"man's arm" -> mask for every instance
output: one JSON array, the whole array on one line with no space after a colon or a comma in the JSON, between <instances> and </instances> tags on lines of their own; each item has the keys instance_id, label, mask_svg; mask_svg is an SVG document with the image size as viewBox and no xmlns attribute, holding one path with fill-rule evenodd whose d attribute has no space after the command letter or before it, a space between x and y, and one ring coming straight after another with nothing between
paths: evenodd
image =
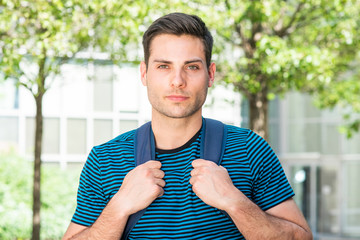
<instances>
[{"instance_id":1,"label":"man's arm","mask_svg":"<svg viewBox=\"0 0 360 240\"><path fill-rule=\"evenodd\" d=\"M161 166L161 163L157 161L150 161L138 166L127 174L119 190L109 202L93 225L87 227L71 222L62 240L69 239L100 239L104 240L111 239L118 239L121 237L128 219L130 215L143 209L150 205L156 198L162 196L164 192L165 181L163 180L164 172L160 170Z\"/></svg>"},{"instance_id":2,"label":"man's arm","mask_svg":"<svg viewBox=\"0 0 360 240\"><path fill-rule=\"evenodd\" d=\"M302 214L295 203L293 199L289 199L268 210L265 212L260 209L257 205L245 197L247 199L240 200L239 205L230 205L226 211L232 219L239 230L245 237L247 239L297 239L301 240L312 239L312 233Z\"/></svg>"},{"instance_id":3,"label":"man's arm","mask_svg":"<svg viewBox=\"0 0 360 240\"><path fill-rule=\"evenodd\" d=\"M62 240L69 239L120 239L124 230L129 215L122 207L121 197L116 194L109 202L99 217L91 227L87 227L71 222Z\"/></svg>"},{"instance_id":4,"label":"man's arm","mask_svg":"<svg viewBox=\"0 0 360 240\"><path fill-rule=\"evenodd\" d=\"M225 168L210 161L200 159L193 161L193 171L192 169L190 182L196 195L207 204L227 212L239 230L246 239L297 239L301 240L312 239L312 234L310 229L300 210L292 199L283 202L265 212L263 211L234 186Z\"/></svg>"}]
</instances>

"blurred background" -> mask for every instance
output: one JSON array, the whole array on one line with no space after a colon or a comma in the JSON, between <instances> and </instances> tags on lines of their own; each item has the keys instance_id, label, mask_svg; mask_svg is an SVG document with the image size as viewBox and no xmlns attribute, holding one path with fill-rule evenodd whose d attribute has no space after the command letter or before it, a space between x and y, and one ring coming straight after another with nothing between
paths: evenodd
<instances>
[{"instance_id":1,"label":"blurred background","mask_svg":"<svg viewBox=\"0 0 360 240\"><path fill-rule=\"evenodd\" d=\"M147 100L146 89L141 85L138 65L143 57L141 41L142 35L152 21L165 14L178 11L201 16L214 36L213 60L217 65L216 83L209 93L204 110L204 116L219 119L225 123L252 129L269 141L281 161L296 195L295 199L312 229L315 239L360 239L360 154L360 47L360 0L263 0L255 1L211 0L207 1L147 0L100 1L66 0L0 0L0 239L60 239L70 221L76 205L76 192L81 169L92 147L107 141L150 120L150 106Z\"/></svg>"}]
</instances>

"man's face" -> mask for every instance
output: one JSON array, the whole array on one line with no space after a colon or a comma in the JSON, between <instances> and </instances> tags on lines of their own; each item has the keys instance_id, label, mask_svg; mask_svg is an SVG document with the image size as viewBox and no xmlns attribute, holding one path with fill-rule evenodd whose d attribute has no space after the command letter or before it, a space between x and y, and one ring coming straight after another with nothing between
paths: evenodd
<instances>
[{"instance_id":1,"label":"man's face","mask_svg":"<svg viewBox=\"0 0 360 240\"><path fill-rule=\"evenodd\" d=\"M200 39L189 35L183 35L179 36L167 34L162 34L155 37L151 42L149 59L147 67L143 61L140 66L142 83L147 87L148 97L151 104L153 117L186 118L198 114L201 116L201 109L206 99L208 87L212 86L214 80L215 66L213 62L208 69L206 65L204 46Z\"/></svg>"}]
</instances>

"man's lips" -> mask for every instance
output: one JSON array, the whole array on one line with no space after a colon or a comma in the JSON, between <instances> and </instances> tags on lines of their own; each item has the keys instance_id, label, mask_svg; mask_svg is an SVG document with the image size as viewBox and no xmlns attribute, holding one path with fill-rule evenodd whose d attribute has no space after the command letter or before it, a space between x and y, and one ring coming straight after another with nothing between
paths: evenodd
<instances>
[{"instance_id":1,"label":"man's lips","mask_svg":"<svg viewBox=\"0 0 360 240\"><path fill-rule=\"evenodd\" d=\"M167 99L172 101L179 102L187 100L189 97L181 95L170 95L166 96Z\"/></svg>"}]
</instances>

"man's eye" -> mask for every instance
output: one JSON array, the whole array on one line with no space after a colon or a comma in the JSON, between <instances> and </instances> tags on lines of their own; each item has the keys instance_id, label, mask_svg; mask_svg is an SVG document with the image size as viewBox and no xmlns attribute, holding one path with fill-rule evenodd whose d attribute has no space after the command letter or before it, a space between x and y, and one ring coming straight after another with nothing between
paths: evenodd
<instances>
[{"instance_id":1,"label":"man's eye","mask_svg":"<svg viewBox=\"0 0 360 240\"><path fill-rule=\"evenodd\" d=\"M200 68L196 65L190 65L189 64L188 69L193 70L197 70Z\"/></svg>"},{"instance_id":2,"label":"man's eye","mask_svg":"<svg viewBox=\"0 0 360 240\"><path fill-rule=\"evenodd\" d=\"M158 68L161 69L167 69L169 67L166 65L159 65Z\"/></svg>"}]
</instances>

